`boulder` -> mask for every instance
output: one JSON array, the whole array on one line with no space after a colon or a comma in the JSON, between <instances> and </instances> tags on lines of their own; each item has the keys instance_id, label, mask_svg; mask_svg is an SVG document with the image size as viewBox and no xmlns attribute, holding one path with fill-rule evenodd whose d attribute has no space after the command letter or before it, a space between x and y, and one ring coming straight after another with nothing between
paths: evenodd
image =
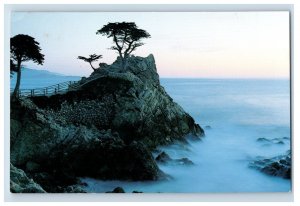
<instances>
[{"instance_id":1,"label":"boulder","mask_svg":"<svg viewBox=\"0 0 300 206\"><path fill-rule=\"evenodd\" d=\"M125 193L125 190L121 187L117 187L115 188L111 191L105 192L108 193Z\"/></svg>"}]
</instances>

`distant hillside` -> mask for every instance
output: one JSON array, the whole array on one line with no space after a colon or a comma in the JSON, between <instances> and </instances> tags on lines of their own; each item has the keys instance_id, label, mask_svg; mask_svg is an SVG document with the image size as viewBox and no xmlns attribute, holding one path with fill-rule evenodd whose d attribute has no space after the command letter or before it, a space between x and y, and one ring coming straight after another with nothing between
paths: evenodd
<instances>
[{"instance_id":1,"label":"distant hillside","mask_svg":"<svg viewBox=\"0 0 300 206\"><path fill-rule=\"evenodd\" d=\"M61 74L55 73L45 70L38 70L26 68L23 68L22 71L21 85L21 89L28 89L45 87L49 86L63 82L70 81L75 81L80 80L81 77L77 76L68 76ZM14 73L13 78L10 79L10 88L14 88L16 83L16 79L17 75L15 74Z\"/></svg>"}]
</instances>

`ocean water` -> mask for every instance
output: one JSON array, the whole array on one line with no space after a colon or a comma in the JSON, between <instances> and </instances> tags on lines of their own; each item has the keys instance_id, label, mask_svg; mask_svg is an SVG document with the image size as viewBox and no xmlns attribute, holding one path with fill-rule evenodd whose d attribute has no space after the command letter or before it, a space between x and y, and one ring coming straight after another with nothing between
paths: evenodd
<instances>
[{"instance_id":1,"label":"ocean water","mask_svg":"<svg viewBox=\"0 0 300 206\"><path fill-rule=\"evenodd\" d=\"M262 137L270 139L286 137L290 138L290 99L289 80L253 79L161 79L161 83L171 97L185 109L205 130L206 135L201 141L191 142L187 145L175 145L159 148L165 151L173 158L187 157L196 164L191 166L179 165L159 165L161 170L172 176L172 180L162 181L130 182L126 181L103 181L90 178L82 178L88 185L88 191L93 192L103 192L110 191L119 186L124 188L126 192L138 191L147 192L165 192L169 193L182 192L286 192L291 190L291 180L270 176L248 167L250 161L255 160L258 156L269 157L285 154L290 148L290 140L284 140L284 144L267 144L256 140ZM206 125L212 127L206 129Z\"/></svg>"},{"instance_id":2,"label":"ocean water","mask_svg":"<svg viewBox=\"0 0 300 206\"><path fill-rule=\"evenodd\" d=\"M60 74L50 72L46 70L39 70L24 68L22 69L21 80L20 89L35 89L42 88L50 86L69 81L77 81L81 79L80 77L76 76L68 76ZM17 76L15 73L10 79L10 88L11 90L15 88Z\"/></svg>"}]
</instances>

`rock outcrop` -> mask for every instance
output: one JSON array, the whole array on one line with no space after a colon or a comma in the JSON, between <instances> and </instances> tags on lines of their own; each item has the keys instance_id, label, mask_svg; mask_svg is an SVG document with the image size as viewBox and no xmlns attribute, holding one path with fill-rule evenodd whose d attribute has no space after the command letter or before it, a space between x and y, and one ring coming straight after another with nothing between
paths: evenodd
<instances>
[{"instance_id":1,"label":"rock outcrop","mask_svg":"<svg viewBox=\"0 0 300 206\"><path fill-rule=\"evenodd\" d=\"M157 180L165 177L158 167L150 151L159 145L171 144L176 141L185 142L187 135L197 138L204 135L203 129L177 104L171 98L160 84L153 56L149 54L148 58L134 57L129 57L127 69L121 69L119 60L96 71L88 78L83 78L76 86L76 90L72 87L69 92L48 97L34 97L15 102L11 106L11 162L16 166L22 169L48 192L66 192L70 191L81 192L77 187L69 187L78 183L77 177L91 177L101 179L140 180Z\"/></svg>"},{"instance_id":2,"label":"rock outcrop","mask_svg":"<svg viewBox=\"0 0 300 206\"><path fill-rule=\"evenodd\" d=\"M271 158L257 158L259 159L252 162L251 162L249 166L252 168L258 169L259 170L264 173L269 175L281 177L287 179L291 179L291 154L289 150L287 153L287 154Z\"/></svg>"},{"instance_id":3,"label":"rock outcrop","mask_svg":"<svg viewBox=\"0 0 300 206\"><path fill-rule=\"evenodd\" d=\"M199 125L195 123L194 119L181 108L166 92L160 84L153 55L144 58L140 57L129 57L127 69L122 69L118 60L111 65L96 71L88 78L83 79L77 86L78 90L62 95L56 95L49 97L36 97L32 99L38 107L52 111L54 118L62 122L71 123L77 125L93 125L99 129L110 129L118 133L125 143L129 143L133 141L138 141L143 142L148 148L154 148L159 145L169 144L175 141L185 141L185 136L188 134L195 137L204 136L204 131Z\"/></svg>"},{"instance_id":4,"label":"rock outcrop","mask_svg":"<svg viewBox=\"0 0 300 206\"><path fill-rule=\"evenodd\" d=\"M272 144L283 145L287 143L288 144L290 144L290 138L286 137L278 138L274 138L270 139L270 138L261 137L256 140L256 141L260 143L263 143L263 145L270 145Z\"/></svg>"}]
</instances>

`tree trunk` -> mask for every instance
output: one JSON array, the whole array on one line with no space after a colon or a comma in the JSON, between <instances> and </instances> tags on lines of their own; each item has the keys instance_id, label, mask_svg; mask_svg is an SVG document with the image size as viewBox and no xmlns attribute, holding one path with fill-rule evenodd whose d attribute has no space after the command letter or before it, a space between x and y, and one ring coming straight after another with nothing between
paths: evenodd
<instances>
[{"instance_id":1,"label":"tree trunk","mask_svg":"<svg viewBox=\"0 0 300 206\"><path fill-rule=\"evenodd\" d=\"M125 69L125 59L122 57L121 56L122 69Z\"/></svg>"},{"instance_id":2,"label":"tree trunk","mask_svg":"<svg viewBox=\"0 0 300 206\"><path fill-rule=\"evenodd\" d=\"M90 63L89 61L90 65L94 71L96 70L93 66L91 62Z\"/></svg>"},{"instance_id":3,"label":"tree trunk","mask_svg":"<svg viewBox=\"0 0 300 206\"><path fill-rule=\"evenodd\" d=\"M123 69L125 69L127 65L127 61L128 57L125 57L123 60Z\"/></svg>"},{"instance_id":4,"label":"tree trunk","mask_svg":"<svg viewBox=\"0 0 300 206\"><path fill-rule=\"evenodd\" d=\"M21 79L21 63L22 62L18 61L17 68L17 79L15 88L13 93L12 96L13 99L17 99L19 95L19 91Z\"/></svg>"}]
</instances>

